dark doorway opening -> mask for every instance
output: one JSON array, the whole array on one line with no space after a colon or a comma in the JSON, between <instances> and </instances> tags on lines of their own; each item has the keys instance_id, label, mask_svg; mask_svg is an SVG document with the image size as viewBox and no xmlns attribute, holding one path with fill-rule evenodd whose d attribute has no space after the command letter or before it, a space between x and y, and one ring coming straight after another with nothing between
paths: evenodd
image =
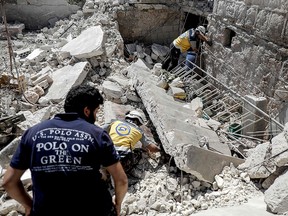
<instances>
[{"instance_id":1,"label":"dark doorway opening","mask_svg":"<svg viewBox=\"0 0 288 216\"><path fill-rule=\"evenodd\" d=\"M195 28L200 25L204 26L207 29L208 22L206 18L207 17L197 15L190 13L185 13L185 20L183 32L191 28Z\"/></svg>"},{"instance_id":2,"label":"dark doorway opening","mask_svg":"<svg viewBox=\"0 0 288 216\"><path fill-rule=\"evenodd\" d=\"M224 32L224 37L223 46L230 48L231 46L232 41L233 37L237 36L236 35L235 31L232 30L228 28L226 28Z\"/></svg>"}]
</instances>

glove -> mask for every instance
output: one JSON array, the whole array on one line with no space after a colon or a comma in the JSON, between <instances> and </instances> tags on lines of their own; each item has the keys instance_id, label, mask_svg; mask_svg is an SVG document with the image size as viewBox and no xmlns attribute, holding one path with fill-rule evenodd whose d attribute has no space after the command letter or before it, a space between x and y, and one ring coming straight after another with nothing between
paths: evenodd
<instances>
[{"instance_id":1,"label":"glove","mask_svg":"<svg viewBox=\"0 0 288 216\"><path fill-rule=\"evenodd\" d=\"M209 46L212 46L213 42L212 44L212 40L210 40L206 42Z\"/></svg>"}]
</instances>

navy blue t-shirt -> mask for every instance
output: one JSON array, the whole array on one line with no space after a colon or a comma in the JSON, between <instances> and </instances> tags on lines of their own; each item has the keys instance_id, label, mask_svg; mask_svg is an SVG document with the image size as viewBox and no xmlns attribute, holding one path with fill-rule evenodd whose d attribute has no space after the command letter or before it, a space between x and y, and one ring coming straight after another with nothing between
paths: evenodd
<instances>
[{"instance_id":1,"label":"navy blue t-shirt","mask_svg":"<svg viewBox=\"0 0 288 216\"><path fill-rule=\"evenodd\" d=\"M66 114L58 114L52 120L47 120L28 129L23 135L20 143L10 163L11 167L23 170L30 169L31 171L33 186L33 215L41 216L52 215L83 215L98 212L98 215L109 215L104 212L111 210L112 201L111 196L105 184L101 179L101 175L99 171L100 165L107 166L111 165L119 161L119 157L107 132L95 125L87 122L76 114L72 113Z\"/></svg>"}]
</instances>

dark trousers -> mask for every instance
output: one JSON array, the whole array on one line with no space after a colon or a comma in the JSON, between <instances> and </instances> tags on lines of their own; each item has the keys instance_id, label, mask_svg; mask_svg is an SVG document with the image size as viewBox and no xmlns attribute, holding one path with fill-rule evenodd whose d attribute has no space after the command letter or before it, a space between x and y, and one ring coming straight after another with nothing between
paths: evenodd
<instances>
[{"instance_id":1,"label":"dark trousers","mask_svg":"<svg viewBox=\"0 0 288 216\"><path fill-rule=\"evenodd\" d=\"M163 63L162 65L162 69L164 69L168 71L170 71L175 68L178 64L179 58L181 53L180 49L176 48L172 42L170 45L170 51L169 55Z\"/></svg>"}]
</instances>

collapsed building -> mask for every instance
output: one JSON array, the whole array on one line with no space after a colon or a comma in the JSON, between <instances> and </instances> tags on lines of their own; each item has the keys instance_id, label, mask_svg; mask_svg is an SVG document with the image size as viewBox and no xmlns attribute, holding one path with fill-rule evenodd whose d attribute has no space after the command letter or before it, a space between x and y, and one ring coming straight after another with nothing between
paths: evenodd
<instances>
[{"instance_id":1,"label":"collapsed building","mask_svg":"<svg viewBox=\"0 0 288 216\"><path fill-rule=\"evenodd\" d=\"M141 102L154 128L166 154L170 156L180 170L193 175L196 179L216 188L222 187L219 175L224 167L234 164L247 172L251 179L263 179L262 187L267 189L266 203L274 213L285 213L286 195L284 191L275 203L276 192L285 187L287 159L286 121L287 75L287 19L286 15L288 6L286 2L230 1L180 1L142 0L138 1L86 1L81 11L79 6L66 4L65 10L69 11L66 7L73 8L70 20L54 15L33 26L31 20L20 19L29 28L42 28L36 37L24 36L35 42L33 48L26 48L24 44L14 42L13 51L15 55L14 69L9 71L9 57L2 63L1 86L17 88L23 97L15 100L16 96L11 94L6 98L1 98L2 108L2 135L1 167L6 167L23 131L34 124L52 116L70 88L87 80L88 75L90 84L100 87L109 101L118 104L137 103ZM195 69L187 71L182 63L170 74L160 70L159 65L165 58L169 49L167 45L185 29L195 27L200 24L207 27L207 35L214 41L211 48L203 47ZM117 105L106 102L104 108L105 122L114 116ZM20 3L26 9L34 5L31 1L16 1L6 7L8 20L14 19L9 13L9 7L19 7ZM15 39L23 37L23 24L8 26ZM5 27L1 28L5 39ZM35 4L41 5L41 0Z\"/></svg>"}]
</instances>

